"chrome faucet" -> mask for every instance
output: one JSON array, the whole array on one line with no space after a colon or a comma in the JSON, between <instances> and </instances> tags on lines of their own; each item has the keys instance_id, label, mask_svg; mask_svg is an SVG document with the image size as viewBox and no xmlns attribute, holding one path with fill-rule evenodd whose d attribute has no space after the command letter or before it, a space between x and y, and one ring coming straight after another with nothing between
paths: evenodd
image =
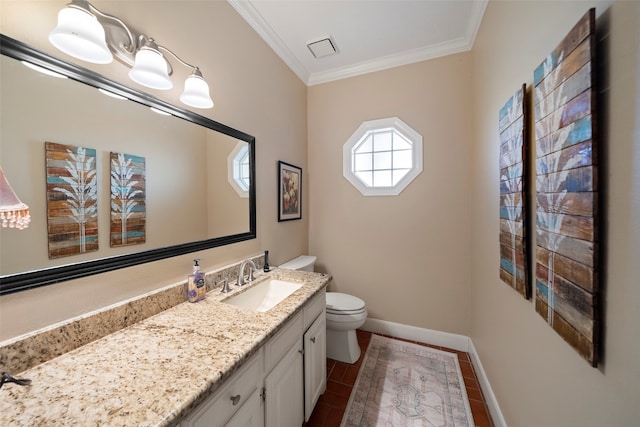
<instances>
[{"instance_id":1,"label":"chrome faucet","mask_svg":"<svg viewBox=\"0 0 640 427\"><path fill-rule=\"evenodd\" d=\"M249 282L254 281L253 272L258 269L256 264L252 259L247 259L241 263L239 270L238 280L237 282L237 286L242 286ZM249 273L248 278L246 283L244 273L245 266L249 263Z\"/></svg>"}]
</instances>

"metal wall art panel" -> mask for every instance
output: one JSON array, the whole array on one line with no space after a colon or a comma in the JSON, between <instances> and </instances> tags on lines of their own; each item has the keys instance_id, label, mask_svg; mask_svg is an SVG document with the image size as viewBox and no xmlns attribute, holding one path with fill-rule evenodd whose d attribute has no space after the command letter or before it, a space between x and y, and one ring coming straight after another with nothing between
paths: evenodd
<instances>
[{"instance_id":1,"label":"metal wall art panel","mask_svg":"<svg viewBox=\"0 0 640 427\"><path fill-rule=\"evenodd\" d=\"M499 166L500 170L500 279L527 299L531 298L531 287L529 277L526 223L526 209L527 179L526 154L528 150L526 126L525 95L526 85L523 84L504 105L499 112L500 156Z\"/></svg>"},{"instance_id":2,"label":"metal wall art panel","mask_svg":"<svg viewBox=\"0 0 640 427\"><path fill-rule=\"evenodd\" d=\"M536 169L536 291L535 309L558 334L572 346L593 366L597 366L599 341L598 224L597 137L596 133L594 61L595 45L595 9L590 9L564 39L547 57L534 72L535 99Z\"/></svg>"}]
</instances>

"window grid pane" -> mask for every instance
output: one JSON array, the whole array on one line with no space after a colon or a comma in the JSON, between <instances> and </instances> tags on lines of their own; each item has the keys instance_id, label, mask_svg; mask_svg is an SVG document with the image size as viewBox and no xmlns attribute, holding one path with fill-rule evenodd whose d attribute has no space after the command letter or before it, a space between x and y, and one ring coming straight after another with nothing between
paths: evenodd
<instances>
[{"instance_id":1,"label":"window grid pane","mask_svg":"<svg viewBox=\"0 0 640 427\"><path fill-rule=\"evenodd\" d=\"M249 154L248 147L245 147L239 151L235 158L233 162L233 176L236 183L243 191L248 191L250 186L249 159Z\"/></svg>"},{"instance_id":2,"label":"window grid pane","mask_svg":"<svg viewBox=\"0 0 640 427\"><path fill-rule=\"evenodd\" d=\"M378 170L373 172L373 187L387 187L392 186L392 171L388 170Z\"/></svg>"},{"instance_id":3,"label":"window grid pane","mask_svg":"<svg viewBox=\"0 0 640 427\"><path fill-rule=\"evenodd\" d=\"M371 171L373 168L373 153L356 153L354 156L354 164L353 168L354 172L363 171Z\"/></svg>"},{"instance_id":4,"label":"window grid pane","mask_svg":"<svg viewBox=\"0 0 640 427\"><path fill-rule=\"evenodd\" d=\"M407 174L412 167L412 145L404 136L392 129L384 129L380 130L367 132L354 147L352 153L352 170L368 187L388 187L394 185Z\"/></svg>"},{"instance_id":5,"label":"window grid pane","mask_svg":"<svg viewBox=\"0 0 640 427\"><path fill-rule=\"evenodd\" d=\"M395 169L393 172L393 184L391 185L397 185L399 181L407 175L410 170L411 169Z\"/></svg>"},{"instance_id":6,"label":"window grid pane","mask_svg":"<svg viewBox=\"0 0 640 427\"><path fill-rule=\"evenodd\" d=\"M393 147L392 143L393 139L393 130L387 130L385 131L380 131L374 132L373 143L373 148L374 152L392 151Z\"/></svg>"},{"instance_id":7,"label":"window grid pane","mask_svg":"<svg viewBox=\"0 0 640 427\"><path fill-rule=\"evenodd\" d=\"M373 170L377 170L392 169L392 156L393 152L388 151L384 152L376 152L373 156Z\"/></svg>"},{"instance_id":8,"label":"window grid pane","mask_svg":"<svg viewBox=\"0 0 640 427\"><path fill-rule=\"evenodd\" d=\"M364 172L360 171L362 172L355 172L355 175L366 185L370 187L374 186L373 185L373 173L372 171Z\"/></svg>"},{"instance_id":9,"label":"window grid pane","mask_svg":"<svg viewBox=\"0 0 640 427\"><path fill-rule=\"evenodd\" d=\"M394 151L393 164L393 169L409 169L412 167L413 163L412 150L401 150L399 151Z\"/></svg>"},{"instance_id":10,"label":"window grid pane","mask_svg":"<svg viewBox=\"0 0 640 427\"><path fill-rule=\"evenodd\" d=\"M397 150L411 150L412 146L411 142L407 140L404 136L398 133L394 133L395 139L394 137L393 146L394 151Z\"/></svg>"}]
</instances>

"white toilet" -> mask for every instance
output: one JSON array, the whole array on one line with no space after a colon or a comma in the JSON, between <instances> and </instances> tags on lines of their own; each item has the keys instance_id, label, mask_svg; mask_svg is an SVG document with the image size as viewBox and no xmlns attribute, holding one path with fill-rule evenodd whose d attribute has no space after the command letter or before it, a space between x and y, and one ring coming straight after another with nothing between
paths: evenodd
<instances>
[{"instance_id":1,"label":"white toilet","mask_svg":"<svg viewBox=\"0 0 640 427\"><path fill-rule=\"evenodd\" d=\"M279 268L294 270L298 270L312 272L314 271L315 263L317 256L301 255L296 258L289 261L279 266Z\"/></svg>"},{"instance_id":2,"label":"white toilet","mask_svg":"<svg viewBox=\"0 0 640 427\"><path fill-rule=\"evenodd\" d=\"M352 364L358 360L361 354L361 350L357 341L356 329L364 325L367 318L367 309L364 301L357 297L347 294L335 292L326 292L326 299L327 348L327 357L339 361Z\"/></svg>"},{"instance_id":3,"label":"white toilet","mask_svg":"<svg viewBox=\"0 0 640 427\"><path fill-rule=\"evenodd\" d=\"M357 341L356 329L364 325L367 318L367 309L364 301L354 296L336 292L327 292L326 295L327 357L338 361L353 364L360 358L361 350ZM281 268L309 271L314 271L316 256L302 255L279 266Z\"/></svg>"}]
</instances>

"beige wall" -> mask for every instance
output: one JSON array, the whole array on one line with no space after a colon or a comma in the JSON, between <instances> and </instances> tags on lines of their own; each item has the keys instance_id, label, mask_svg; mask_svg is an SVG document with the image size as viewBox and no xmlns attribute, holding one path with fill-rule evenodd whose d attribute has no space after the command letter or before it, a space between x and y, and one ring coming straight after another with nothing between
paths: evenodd
<instances>
[{"instance_id":1,"label":"beige wall","mask_svg":"<svg viewBox=\"0 0 640 427\"><path fill-rule=\"evenodd\" d=\"M312 200L309 236L309 251L318 257L319 268L335 276L329 290L351 293L365 300L371 318L465 335L470 334L470 263L470 189L469 185L471 104L469 96L471 89L471 53L464 53L325 84L310 87L308 94L309 138L309 186ZM394 116L398 117L423 136L424 170L399 196L364 196L343 177L342 149L345 142L364 121Z\"/></svg>"},{"instance_id":2,"label":"beige wall","mask_svg":"<svg viewBox=\"0 0 640 427\"><path fill-rule=\"evenodd\" d=\"M211 165L207 171L209 183L217 183L221 185L208 185L207 194L208 210L209 214L208 235L212 237L242 233L248 231L249 219L249 204L248 191L241 196L229 182L229 173L233 173L233 165L229 163L229 157L237 153L236 148L247 147L247 143L217 132L210 132L207 147L207 164Z\"/></svg>"},{"instance_id":3,"label":"beige wall","mask_svg":"<svg viewBox=\"0 0 640 427\"><path fill-rule=\"evenodd\" d=\"M331 288L361 296L367 303L372 318L471 336L509 426L633 426L640 417L640 345L636 336L640 319L640 264L640 90L637 79L640 74L640 2L596 2L490 1L472 52L311 87L307 89L226 2L208 1L154 2L153 13L146 13L147 1L114 2L96 1L96 5L142 28L188 58L195 58L209 81L216 106L204 115L257 136L258 239L200 253L206 270L269 249L274 266L306 250L319 257L319 268L335 275ZM605 199L604 242L606 265L604 272L604 361L598 369L592 368L535 314L534 307L498 279L498 199L497 112L520 83L531 84L533 70L582 15L593 4L597 6L601 56L607 59L603 85L606 181L602 187ZM0 297L0 340L185 278L193 255L188 255L108 274ZM424 172L397 197L364 197L342 177L342 145L363 121L392 116L398 116L424 136ZM46 40L46 33L55 25L55 13L66 1L1 1L2 32L62 57ZM303 167L303 220L280 223L276 221L277 159ZM128 85L125 68L117 64L93 68ZM175 103L177 91L153 94Z\"/></svg>"},{"instance_id":4,"label":"beige wall","mask_svg":"<svg viewBox=\"0 0 640 427\"><path fill-rule=\"evenodd\" d=\"M472 310L471 335L508 425L521 427L612 426L637 426L640 419L640 377L638 327L640 323L640 264L640 86L640 2L594 2L490 1L473 49L473 108L474 128L472 188ZM606 62L601 74L603 92L598 100L602 102L603 146L602 160L605 176L600 188L606 205L603 214L603 247L606 264L602 273L604 317L604 362L595 370L557 335L535 311L531 301L527 301L498 279L498 150L497 115L500 108L521 83L533 84L533 71L587 10L596 5L599 56Z\"/></svg>"},{"instance_id":5,"label":"beige wall","mask_svg":"<svg viewBox=\"0 0 640 427\"><path fill-rule=\"evenodd\" d=\"M193 256L201 257L204 270L230 263L269 249L272 264L276 265L307 251L308 198L303 200L303 220L277 223L277 160L283 160L306 169L306 87L242 18L224 1L178 1L154 1L151 9L149 1L92 1L94 5L104 11L118 16L139 30L144 31L188 60L197 63L210 85L215 105L212 110L196 110L201 114L255 136L257 160L257 239L195 254L177 257L141 266L0 297L0 341L122 300L185 278L190 271ZM3 33L61 58L80 63L55 49L47 40L47 33L56 26L57 13L68 1L17 1L1 0L0 5L0 28ZM126 75L128 68L117 62L105 66L80 64L122 83L136 88ZM181 82L169 92L143 90L186 109L178 100ZM177 83L186 78L188 70L176 65Z\"/></svg>"},{"instance_id":6,"label":"beige wall","mask_svg":"<svg viewBox=\"0 0 640 427\"><path fill-rule=\"evenodd\" d=\"M2 55L0 91L1 120L0 133L0 163L20 199L30 207L31 222L28 228L19 232L9 228L0 228L0 274L10 274L157 248L200 240L206 235L209 217L205 200L208 181L206 164L207 135L217 133L175 117L161 116L134 102L126 102L102 95L91 86L80 84L70 79L57 79L27 69L17 60ZM45 141L94 149L98 192L98 207L99 249L85 254L49 259L47 239L47 196L45 158ZM145 185L146 239L143 244L110 248L110 151L145 157ZM181 221L185 211L178 206L201 208L189 210L189 221ZM229 187L225 176L214 189ZM245 215L244 232L249 229L249 219ZM226 158L221 162L226 167Z\"/></svg>"}]
</instances>

